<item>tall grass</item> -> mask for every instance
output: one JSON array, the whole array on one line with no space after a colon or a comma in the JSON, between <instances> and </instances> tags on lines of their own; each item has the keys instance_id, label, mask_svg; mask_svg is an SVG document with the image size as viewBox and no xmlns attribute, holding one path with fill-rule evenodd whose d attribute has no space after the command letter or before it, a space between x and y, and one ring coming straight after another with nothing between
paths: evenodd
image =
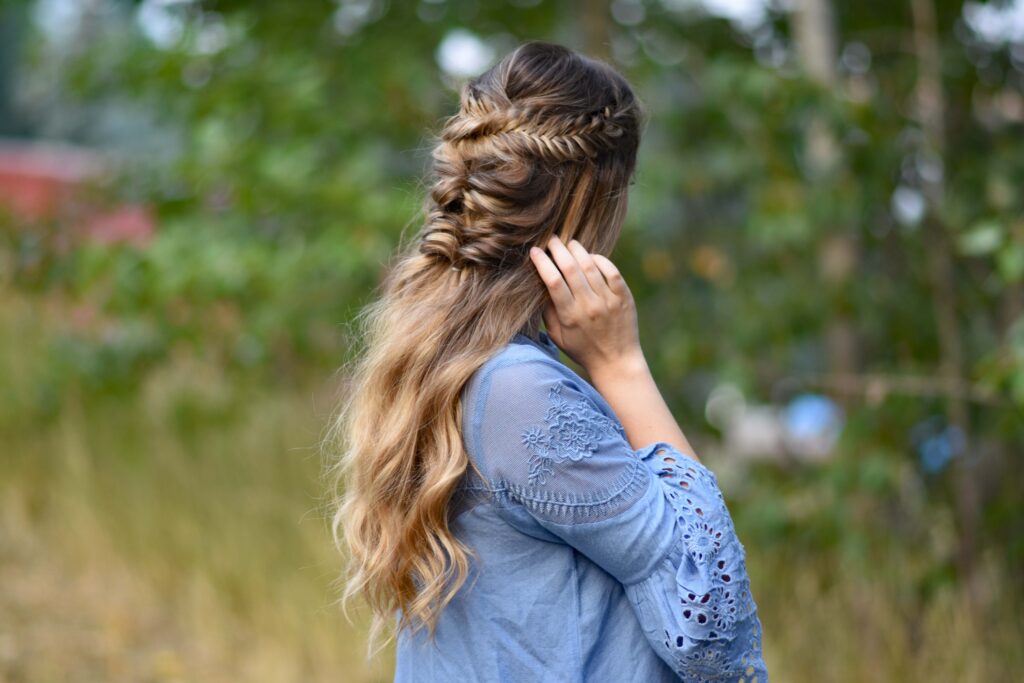
<instances>
[{"instance_id":1,"label":"tall grass","mask_svg":"<svg viewBox=\"0 0 1024 683\"><path fill-rule=\"evenodd\" d=\"M0 444L0 681L390 681L392 665L387 655L371 665L364 662L365 640L362 624L349 625L335 603L339 568L323 509L324 494L317 444L328 408L326 386L302 389L246 385L195 359L177 359L149 377L133 399L72 395L53 418L31 418L24 401L31 382L39 380L48 336L56 322L28 301L7 298L0 305L0 361L7 386Z\"/></svg>"}]
</instances>

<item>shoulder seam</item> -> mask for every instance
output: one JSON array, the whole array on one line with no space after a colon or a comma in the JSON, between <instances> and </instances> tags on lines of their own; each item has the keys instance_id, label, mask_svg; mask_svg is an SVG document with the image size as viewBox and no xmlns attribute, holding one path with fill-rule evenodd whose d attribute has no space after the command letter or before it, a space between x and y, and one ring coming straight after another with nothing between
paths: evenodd
<instances>
[{"instance_id":1,"label":"shoulder seam","mask_svg":"<svg viewBox=\"0 0 1024 683\"><path fill-rule=\"evenodd\" d=\"M577 519L574 513L578 512L584 517L595 517L594 521L601 521L607 518L605 514L618 499L629 496L649 487L651 477L642 469L647 467L638 459L634 459L618 478L611 484L589 496L581 496L563 492L538 491L534 488L511 482L503 479L498 481L500 491L555 523L558 518L570 518L572 524L586 523L587 519ZM630 502L627 509L637 502L638 498Z\"/></svg>"}]
</instances>

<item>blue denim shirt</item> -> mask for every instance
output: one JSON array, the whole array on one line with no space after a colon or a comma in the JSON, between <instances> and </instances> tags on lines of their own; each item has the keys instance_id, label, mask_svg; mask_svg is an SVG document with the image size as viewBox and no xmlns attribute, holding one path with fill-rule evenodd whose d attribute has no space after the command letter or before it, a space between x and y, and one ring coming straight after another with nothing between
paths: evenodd
<instances>
[{"instance_id":1,"label":"blue denim shirt","mask_svg":"<svg viewBox=\"0 0 1024 683\"><path fill-rule=\"evenodd\" d=\"M713 472L662 441L633 450L618 419L599 392L559 359L559 350L543 331L537 340L520 334L478 369L463 391L463 437L469 456L484 476L469 468L451 500L449 516L452 533L476 552L467 581L441 614L433 643L424 629L400 631L396 640L396 682L450 683L454 681L544 683L656 681L768 681L761 650L761 629L745 566L745 555Z\"/></svg>"}]
</instances>

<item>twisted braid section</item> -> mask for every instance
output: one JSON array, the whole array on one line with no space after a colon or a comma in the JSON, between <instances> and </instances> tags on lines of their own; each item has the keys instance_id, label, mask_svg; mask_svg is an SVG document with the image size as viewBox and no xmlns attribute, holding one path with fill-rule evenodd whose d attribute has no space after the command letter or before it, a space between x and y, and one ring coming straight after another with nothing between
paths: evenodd
<instances>
[{"instance_id":1,"label":"twisted braid section","mask_svg":"<svg viewBox=\"0 0 1024 683\"><path fill-rule=\"evenodd\" d=\"M549 188L543 180L542 167L523 153L508 156L482 153L472 154L444 139L432 152L436 180L431 190L426 225L422 234L420 252L432 255L460 269L467 264L499 266L525 256L526 246L537 226L524 207L535 205L537 197L548 193Z\"/></svg>"},{"instance_id":2,"label":"twisted braid section","mask_svg":"<svg viewBox=\"0 0 1024 683\"><path fill-rule=\"evenodd\" d=\"M419 250L422 254L433 256L451 264L454 269L461 268L460 250L463 242L464 197L469 188L469 170L465 160L445 143L433 150L434 168L437 179L431 190L427 208L426 223L422 232Z\"/></svg>"}]
</instances>

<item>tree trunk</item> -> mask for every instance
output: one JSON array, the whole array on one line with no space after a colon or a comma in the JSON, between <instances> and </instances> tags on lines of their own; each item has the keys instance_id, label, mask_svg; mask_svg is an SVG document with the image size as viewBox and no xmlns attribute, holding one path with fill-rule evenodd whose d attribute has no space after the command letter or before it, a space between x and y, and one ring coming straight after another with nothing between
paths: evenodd
<instances>
[{"instance_id":1,"label":"tree trunk","mask_svg":"<svg viewBox=\"0 0 1024 683\"><path fill-rule=\"evenodd\" d=\"M829 231L819 245L818 262L820 276L832 294L833 302L823 338L829 373L838 376L851 376L858 372L860 365L860 344L855 326L845 306L845 301L859 258L857 240L848 226L828 226ZM833 11L828 0L796 0L791 18L792 33L804 70L814 81L831 90L839 87L837 73L837 42ZM807 168L812 181L828 176L841 160L841 149L833 133L819 117L809 123L806 134ZM832 397L844 406L852 400L850 395L840 394Z\"/></svg>"},{"instance_id":2,"label":"tree trunk","mask_svg":"<svg viewBox=\"0 0 1024 683\"><path fill-rule=\"evenodd\" d=\"M963 433L964 449L955 460L952 474L959 530L956 564L972 604L976 602L977 589L974 580L980 522L978 494L974 474L969 467L970 419L967 403L958 390L966 382L966 368L957 315L954 262L948 230L943 222L944 174L922 180L922 188L928 209L924 221L924 232L926 239L927 267L940 352L939 374L948 388L947 412L949 423ZM932 0L910 0L913 19L914 45L918 63L918 74L914 92L916 117L924 135L923 150L944 163L945 145L945 106L942 80L940 46L935 10Z\"/></svg>"}]
</instances>

